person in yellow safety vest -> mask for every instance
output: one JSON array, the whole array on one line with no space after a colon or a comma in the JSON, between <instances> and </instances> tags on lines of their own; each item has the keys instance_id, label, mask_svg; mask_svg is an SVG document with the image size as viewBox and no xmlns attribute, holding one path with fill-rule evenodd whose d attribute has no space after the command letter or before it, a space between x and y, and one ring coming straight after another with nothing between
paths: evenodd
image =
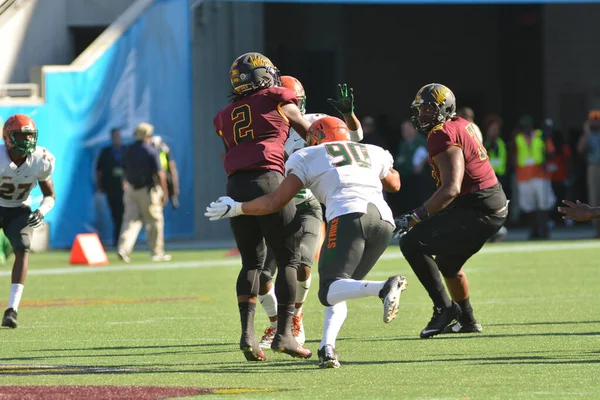
<instances>
[{"instance_id":1,"label":"person in yellow safety vest","mask_svg":"<svg viewBox=\"0 0 600 400\"><path fill-rule=\"evenodd\" d=\"M483 127L485 131L485 136L484 145L488 154L488 158L500 183L503 187L505 193L510 194L510 182L506 179L507 173L507 149L504 141L501 137L501 130L503 122L501 117L494 114L489 114L484 119ZM500 242L508 233L507 229L503 226L490 240L492 242Z\"/></svg>"},{"instance_id":2,"label":"person in yellow safety vest","mask_svg":"<svg viewBox=\"0 0 600 400\"><path fill-rule=\"evenodd\" d=\"M555 151L552 141L545 138L542 129L533 129L533 117L524 114L519 121L518 132L515 137L514 144L517 178L517 184L520 208L526 215L531 228L530 239L548 239L550 235L548 224L548 211L555 205L556 200L546 168L546 163L548 159L553 157Z\"/></svg>"},{"instance_id":3,"label":"person in yellow safety vest","mask_svg":"<svg viewBox=\"0 0 600 400\"><path fill-rule=\"evenodd\" d=\"M152 144L159 153L160 161L163 170L166 171L167 185L169 193L168 193L171 204L174 209L179 209L179 180L177 167L175 161L171 155L170 149L160 136L154 135L156 136L152 136Z\"/></svg>"}]
</instances>

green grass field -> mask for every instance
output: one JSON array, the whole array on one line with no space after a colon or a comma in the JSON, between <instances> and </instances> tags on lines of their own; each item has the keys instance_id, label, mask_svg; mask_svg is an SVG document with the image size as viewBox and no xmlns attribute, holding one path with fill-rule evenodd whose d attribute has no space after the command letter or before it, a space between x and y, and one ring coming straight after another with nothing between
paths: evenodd
<instances>
[{"instance_id":1,"label":"green grass field","mask_svg":"<svg viewBox=\"0 0 600 400\"><path fill-rule=\"evenodd\" d=\"M586 241L488 245L467 264L473 305L485 333L477 335L439 336L425 341L417 337L431 316L431 304L425 292L396 247L391 247L368 277L377 281L395 273L408 276L409 286L402 299L399 317L387 326L381 322L382 304L376 297L348 302L349 314L337 345L342 366L339 370L320 370L315 359L323 321L323 309L317 298L318 279L314 279L305 310L306 345L315 353L312 360L296 360L268 351L266 363L248 364L238 349L239 325L235 294L235 281L239 267L237 259L224 259L224 251L174 252L172 263L150 265L146 253L135 254L133 265L121 264L112 254L110 267L75 267L67 265L68 253L58 252L31 255L31 268L19 313L19 329L0 329L0 400L5 385L133 385L268 389L263 391L197 396L204 398L306 399L323 398L342 399L407 398L411 399L572 398L600 398L600 243ZM2 311L8 295L10 266L0 270ZM257 335L267 326L267 317L257 309Z\"/></svg>"}]
</instances>

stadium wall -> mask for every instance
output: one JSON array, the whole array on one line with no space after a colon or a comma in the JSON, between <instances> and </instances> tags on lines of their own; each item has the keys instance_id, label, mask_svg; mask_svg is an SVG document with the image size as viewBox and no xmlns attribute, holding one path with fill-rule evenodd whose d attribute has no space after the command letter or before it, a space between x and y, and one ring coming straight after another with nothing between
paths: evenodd
<instances>
[{"instance_id":1,"label":"stadium wall","mask_svg":"<svg viewBox=\"0 0 600 400\"><path fill-rule=\"evenodd\" d=\"M587 117L587 112L592 108L600 108L600 74L598 74L598 65L600 65L600 37L597 26L600 19L600 4L555 4L544 6L544 34L545 94L545 114L555 119L559 127L564 130L581 130L583 122Z\"/></svg>"},{"instance_id":2,"label":"stadium wall","mask_svg":"<svg viewBox=\"0 0 600 400\"><path fill-rule=\"evenodd\" d=\"M0 24L0 54L2 54L2 63L0 63L0 84L11 83L29 83L29 68L46 64L68 64L72 59L67 23L66 0L27 0L22 2L14 4Z\"/></svg>"},{"instance_id":3,"label":"stadium wall","mask_svg":"<svg viewBox=\"0 0 600 400\"><path fill-rule=\"evenodd\" d=\"M227 221L211 222L204 216L205 207L212 201L225 194L226 177L220 156L224 151L223 141L218 137L212 124L213 118L219 110L227 104L227 96L231 89L228 72L232 62L238 55L251 51L263 52L264 46L264 32L263 5L259 3L235 3L212 1L203 1L194 9L192 49L193 56L194 132L196 157L195 158L196 183L194 197L197 206L196 213L196 238L206 242L209 247L220 241L231 241L232 235Z\"/></svg>"},{"instance_id":4,"label":"stadium wall","mask_svg":"<svg viewBox=\"0 0 600 400\"><path fill-rule=\"evenodd\" d=\"M56 168L53 176L57 197L55 209L46 217L51 227L50 246L55 247L69 247L77 233L99 231L103 239L110 239L110 219L105 201L95 195L94 174L94 160L101 147L109 144L109 130L114 127L121 127L125 142L131 141L134 127L141 121L149 121L170 145L179 167L181 179L181 208L174 212L169 206L165 212L165 235L167 239L194 237L194 198L184 195L194 191L191 105L192 95L191 89L190 12L188 0L149 0L149 6L121 34L97 55L82 54L81 59L90 63L85 65L77 60L70 66L47 66L42 68L45 102L39 105L0 106L0 118L4 119L15 113L24 113L33 117L38 125L39 145L47 147L57 157ZM32 194L34 204L42 199L37 188Z\"/></svg>"}]
</instances>

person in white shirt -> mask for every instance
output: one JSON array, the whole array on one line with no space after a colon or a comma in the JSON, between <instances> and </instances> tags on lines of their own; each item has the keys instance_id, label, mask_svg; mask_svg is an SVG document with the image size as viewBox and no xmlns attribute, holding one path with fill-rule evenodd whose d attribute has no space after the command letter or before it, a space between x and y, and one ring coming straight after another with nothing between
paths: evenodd
<instances>
[{"instance_id":1,"label":"person in white shirt","mask_svg":"<svg viewBox=\"0 0 600 400\"><path fill-rule=\"evenodd\" d=\"M222 197L210 204L205 215L212 220L235 217L239 215L264 215L272 213L286 205L301 188L308 188L326 208L327 232L319 260L319 274L320 280L319 299L326 308L324 330L318 353L320 368L336 368L340 366L335 348L335 341L347 314L346 300L377 295L384 303L383 321L388 324L397 316L401 292L406 288L406 278L394 275L385 281L365 281L364 279L389 244L395 227L392 212L383 197L382 188L390 192L397 192L400 187L400 176L393 168L393 156L380 147L351 142L349 128L340 120L333 117L323 117L312 124L307 135L307 143L312 146L296 151L286 163L286 177L277 190L249 202L239 203L228 197Z\"/></svg>"},{"instance_id":2,"label":"person in white shirt","mask_svg":"<svg viewBox=\"0 0 600 400\"><path fill-rule=\"evenodd\" d=\"M3 316L2 327L17 328L17 313L23 290L28 268L28 257L34 228L41 226L45 215L53 208L55 201L55 195L51 175L54 169L55 157L46 149L37 145L37 129L33 120L26 115L17 114L10 117L3 126L3 134L4 148L0 150L0 226L10 241L14 251L15 259L12 270L11 285L8 307ZM33 212L30 207L30 192L38 183L44 197L38 209Z\"/></svg>"},{"instance_id":3,"label":"person in white shirt","mask_svg":"<svg viewBox=\"0 0 600 400\"><path fill-rule=\"evenodd\" d=\"M321 205L309 189L302 188L292 199L298 211L302 228L302 237L300 241L300 254L301 260L297 275L296 297L293 321L293 333L299 345L303 345L305 341L305 334L303 322L303 308L311 283L311 270L318 248L323 221L323 214ZM270 320L270 326L266 328L259 344L260 348L270 348L277 330L277 300L274 289L273 278L277 269L277 264L272 249L268 248L264 269L260 276L260 284L258 299ZM361 125L354 113L354 98L352 88L348 89L346 85L339 85L338 100L329 99L330 103L342 114L346 124L354 129L350 131L352 141L361 141L363 134ZM298 106L305 119L312 123L319 119L327 116L326 114L314 113L306 114L306 95L304 87L299 80L291 76L281 76L282 86L294 91L298 100ZM305 147L307 142L291 127L290 134L285 144L285 151L288 158L296 151Z\"/></svg>"}]
</instances>

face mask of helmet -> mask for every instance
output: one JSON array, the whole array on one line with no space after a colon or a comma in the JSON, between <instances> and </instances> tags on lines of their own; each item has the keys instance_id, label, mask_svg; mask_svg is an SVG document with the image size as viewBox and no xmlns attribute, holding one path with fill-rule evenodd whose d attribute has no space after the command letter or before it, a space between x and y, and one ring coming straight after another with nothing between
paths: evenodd
<instances>
[{"instance_id":1,"label":"face mask of helmet","mask_svg":"<svg viewBox=\"0 0 600 400\"><path fill-rule=\"evenodd\" d=\"M35 151L37 142L37 131L32 132L12 132L10 136L10 141L14 150L18 153L23 155L27 155L32 153Z\"/></svg>"},{"instance_id":2,"label":"face mask of helmet","mask_svg":"<svg viewBox=\"0 0 600 400\"><path fill-rule=\"evenodd\" d=\"M427 134L432 127L439 123L439 109L434 105L421 105L412 107L413 115L411 119L414 126L419 132Z\"/></svg>"}]
</instances>

